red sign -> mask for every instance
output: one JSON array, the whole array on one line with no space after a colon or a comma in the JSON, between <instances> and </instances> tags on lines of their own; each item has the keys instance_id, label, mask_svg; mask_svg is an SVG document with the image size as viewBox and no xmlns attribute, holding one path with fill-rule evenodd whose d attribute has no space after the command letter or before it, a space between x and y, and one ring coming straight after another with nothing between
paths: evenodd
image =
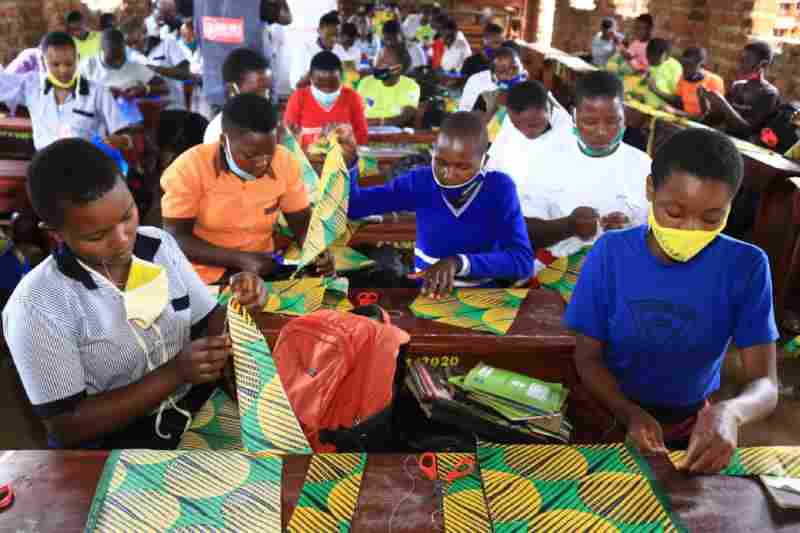
<instances>
[{"instance_id":1,"label":"red sign","mask_svg":"<svg viewBox=\"0 0 800 533\"><path fill-rule=\"evenodd\" d=\"M210 41L228 44L243 44L245 35L244 32L244 20L240 18L203 17L202 22L203 34L203 38Z\"/></svg>"}]
</instances>

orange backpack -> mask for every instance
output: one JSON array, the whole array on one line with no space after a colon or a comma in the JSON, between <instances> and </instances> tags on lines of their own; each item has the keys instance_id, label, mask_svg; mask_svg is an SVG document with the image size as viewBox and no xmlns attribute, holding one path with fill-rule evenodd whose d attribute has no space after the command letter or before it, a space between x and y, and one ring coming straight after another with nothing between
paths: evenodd
<instances>
[{"instance_id":1,"label":"orange backpack","mask_svg":"<svg viewBox=\"0 0 800 533\"><path fill-rule=\"evenodd\" d=\"M357 451L372 452L383 451L381 443L388 444L391 432L391 419L398 354L401 346L408 343L410 339L406 332L392 325L386 312L379 309L380 321L356 314L322 310L290 321L281 331L273 352L273 357L291 405L300 424L315 452Z\"/></svg>"}]
</instances>

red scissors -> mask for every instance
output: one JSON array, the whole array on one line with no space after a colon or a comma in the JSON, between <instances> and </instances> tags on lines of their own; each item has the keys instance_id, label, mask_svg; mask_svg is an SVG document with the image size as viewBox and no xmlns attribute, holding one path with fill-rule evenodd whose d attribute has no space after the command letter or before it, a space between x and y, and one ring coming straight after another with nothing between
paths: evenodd
<instances>
[{"instance_id":1,"label":"red scissors","mask_svg":"<svg viewBox=\"0 0 800 533\"><path fill-rule=\"evenodd\" d=\"M357 297L357 302L359 306L373 305L377 304L380 298L378 293L374 292L361 292Z\"/></svg>"},{"instance_id":2,"label":"red scissors","mask_svg":"<svg viewBox=\"0 0 800 533\"><path fill-rule=\"evenodd\" d=\"M11 506L14 500L14 492L10 484L0 486L0 511L4 510Z\"/></svg>"},{"instance_id":3,"label":"red scissors","mask_svg":"<svg viewBox=\"0 0 800 533\"><path fill-rule=\"evenodd\" d=\"M466 456L458 462L450 472L448 472L446 477L447 481L451 483L455 481L471 475L475 470L475 460L473 456Z\"/></svg>"},{"instance_id":4,"label":"red scissors","mask_svg":"<svg viewBox=\"0 0 800 533\"><path fill-rule=\"evenodd\" d=\"M431 452L427 452L422 454L418 460L418 465L420 469L427 478L432 481L438 481L438 468L436 454Z\"/></svg>"}]
</instances>

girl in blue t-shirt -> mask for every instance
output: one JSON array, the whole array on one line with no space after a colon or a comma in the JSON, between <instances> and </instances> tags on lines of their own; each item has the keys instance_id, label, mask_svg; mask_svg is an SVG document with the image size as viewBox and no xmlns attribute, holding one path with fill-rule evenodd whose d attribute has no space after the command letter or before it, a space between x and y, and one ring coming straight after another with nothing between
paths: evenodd
<instances>
[{"instance_id":1,"label":"girl in blue t-shirt","mask_svg":"<svg viewBox=\"0 0 800 533\"><path fill-rule=\"evenodd\" d=\"M647 195L651 205L648 225L604 235L590 252L565 317L566 324L577 333L576 364L584 386L627 428L627 438L644 453L664 452L669 447L689 447L685 468L693 472L718 472L727 466L737 445L738 427L770 415L778 401L775 340L778 336L773 310L772 288L768 259L761 249L721 234L743 175L743 160L728 136L709 130L687 130L672 137L656 154L647 184ZM737 397L711 405L708 398L719 388L721 366L731 340L738 346L747 380Z\"/></svg>"}]
</instances>

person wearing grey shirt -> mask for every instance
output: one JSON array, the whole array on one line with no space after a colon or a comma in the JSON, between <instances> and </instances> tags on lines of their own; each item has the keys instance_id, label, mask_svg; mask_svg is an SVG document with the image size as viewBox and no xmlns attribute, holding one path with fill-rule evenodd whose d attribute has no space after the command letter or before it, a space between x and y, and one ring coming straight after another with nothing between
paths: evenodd
<instances>
[{"instance_id":1,"label":"person wearing grey shirt","mask_svg":"<svg viewBox=\"0 0 800 533\"><path fill-rule=\"evenodd\" d=\"M601 31L596 34L592 41L591 47L592 57L592 63L599 68L604 68L616 51L619 44L622 40L622 36L616 31L616 21L612 18L604 18L601 23Z\"/></svg>"}]
</instances>

